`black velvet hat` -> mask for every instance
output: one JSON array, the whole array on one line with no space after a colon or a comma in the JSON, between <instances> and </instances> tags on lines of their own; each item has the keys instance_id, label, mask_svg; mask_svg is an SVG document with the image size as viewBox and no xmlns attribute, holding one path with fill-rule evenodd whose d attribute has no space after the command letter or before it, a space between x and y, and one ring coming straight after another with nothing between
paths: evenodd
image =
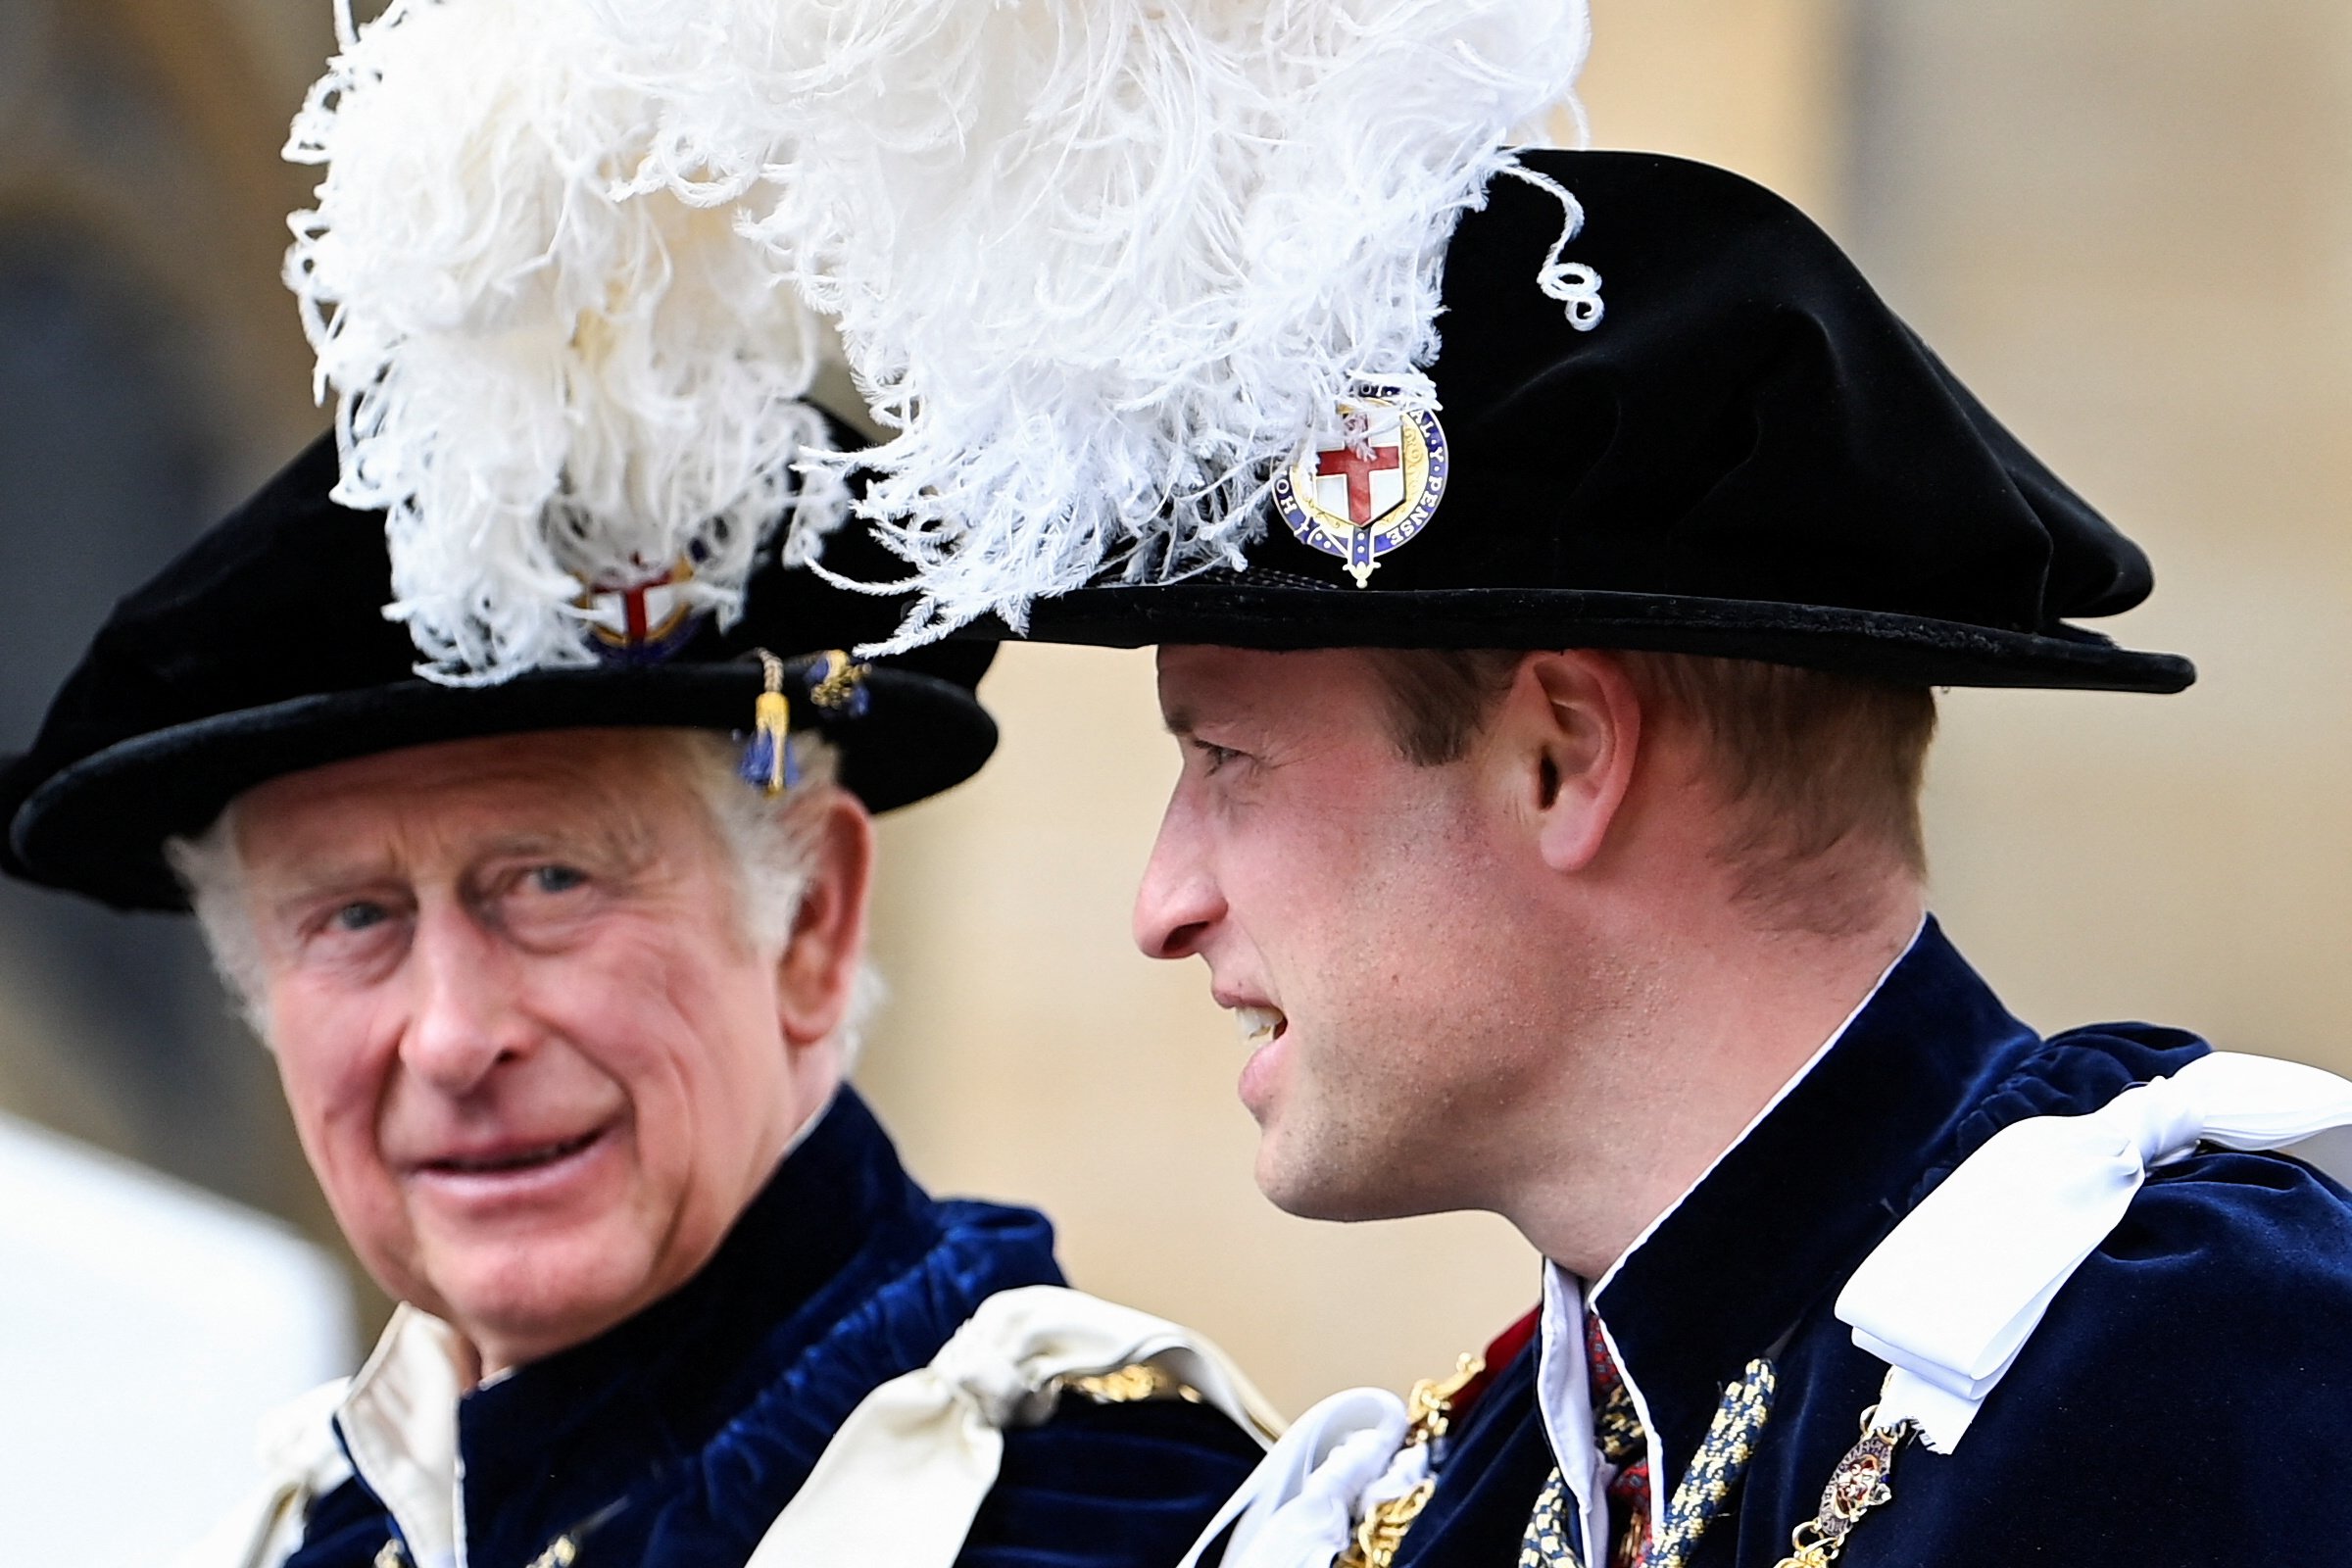
<instances>
[{"instance_id":1,"label":"black velvet hat","mask_svg":"<svg viewBox=\"0 0 2352 1568\"><path fill-rule=\"evenodd\" d=\"M1492 181L1486 206L1463 217L1446 254L1442 353L1432 367L1442 430L1405 429L1394 445L1301 454L1242 571L1216 570L1168 584L1092 586L1032 607L1029 639L1121 646L1192 642L1252 647L1613 647L1754 659L1928 684L2178 691L2195 677L2186 659L2127 649L2068 622L2132 609L2153 585L2147 559L2003 429L1869 286L1831 239L1787 201L1727 171L1648 153L1526 152L1524 165L1574 193L1586 215L1566 256L1594 275L1580 323L1538 281L1559 239L1563 208L1549 192L1512 176ZM1298 504L1319 474L1351 483L1376 464L1410 470L1357 515L1392 506L1357 537L1336 487L1319 514Z\"/></svg>"},{"instance_id":2,"label":"black velvet hat","mask_svg":"<svg viewBox=\"0 0 2352 1568\"><path fill-rule=\"evenodd\" d=\"M0 766L0 870L126 908L183 909L186 902L161 852L167 838L202 831L235 794L283 773L415 745L501 734L585 726L675 726L750 732L764 677L759 648L784 658L792 725L820 730L840 746L843 783L877 812L922 799L969 777L994 750L996 726L971 693L994 652L980 643L933 647L867 666L861 701L828 707L806 698L829 649L846 649L889 631L904 609L893 600L847 593L771 563L752 576L742 617L722 633L710 619L662 627L648 595L618 606L614 656L597 666L537 670L495 685L457 688L421 679L409 633L382 613L391 596L383 518L328 500L338 472L334 442L323 437L232 514L118 606L54 702L31 750ZM878 578L892 563L854 527L828 541L827 566Z\"/></svg>"}]
</instances>

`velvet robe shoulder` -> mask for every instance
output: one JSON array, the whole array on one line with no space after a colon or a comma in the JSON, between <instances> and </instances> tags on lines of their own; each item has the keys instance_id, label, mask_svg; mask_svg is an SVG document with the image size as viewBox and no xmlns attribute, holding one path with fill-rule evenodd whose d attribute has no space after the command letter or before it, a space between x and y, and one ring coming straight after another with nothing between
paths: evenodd
<instances>
[{"instance_id":1,"label":"velvet robe shoulder","mask_svg":"<svg viewBox=\"0 0 2352 1568\"><path fill-rule=\"evenodd\" d=\"M2046 1562L2089 1568L2352 1562L2352 1196L2289 1156L2204 1151L2154 1171L2123 1220L2058 1294L2041 1325L1951 1455L1908 1443L1892 1464L1890 1500L1866 1515L1847 1540L1838 1568L1955 1568ZM2087 1113L2132 1083L2169 1073L2210 1049L2191 1034L2140 1024L2104 1025L2042 1040L2007 1014L1932 923L1838 1044L1604 1282L1592 1297L1651 1412L1666 1461L1663 1495L1690 1458L1722 1388L1752 1355L1774 1360L1779 1392L1734 1509L1700 1540L1690 1568L1772 1568L1789 1554L1791 1531L1810 1518L1886 1371L1832 1313L1838 1288L1890 1227L1999 1128L2029 1115ZM1396 1568L1512 1564L1534 1499L1554 1461L1536 1402L1537 1350L1531 1343L1500 1370L1454 1432L1434 1497L1406 1540Z\"/></svg>"},{"instance_id":2,"label":"velvet robe shoulder","mask_svg":"<svg viewBox=\"0 0 2352 1568\"><path fill-rule=\"evenodd\" d=\"M1005 1288L1061 1283L1047 1220L1032 1210L932 1200L902 1169L888 1139L860 1100L847 1088L819 1125L786 1160L703 1271L679 1292L605 1335L466 1395L457 1411L467 1568L526 1568L562 1535L576 1541L580 1568L720 1568L745 1561L853 1408L879 1384L927 1363L982 1299ZM1213 1409L1183 1402L1099 1404L1067 1395L1045 1424L1006 1431L1003 1467L957 1560L967 1568L1159 1568L1175 1561L1259 1455L1257 1445ZM394 1530L389 1512L358 1477L317 1500L289 1568L369 1568Z\"/></svg>"}]
</instances>

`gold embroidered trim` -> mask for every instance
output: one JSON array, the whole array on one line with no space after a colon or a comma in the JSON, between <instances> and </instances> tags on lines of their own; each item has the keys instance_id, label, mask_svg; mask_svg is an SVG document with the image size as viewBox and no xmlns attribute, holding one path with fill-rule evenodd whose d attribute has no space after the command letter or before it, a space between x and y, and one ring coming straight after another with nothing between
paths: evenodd
<instances>
[{"instance_id":1,"label":"gold embroidered trim","mask_svg":"<svg viewBox=\"0 0 2352 1568\"><path fill-rule=\"evenodd\" d=\"M559 1539L529 1564L527 1568L569 1568L577 1557L578 1549L575 1540L567 1535Z\"/></svg>"},{"instance_id":2,"label":"gold embroidered trim","mask_svg":"<svg viewBox=\"0 0 2352 1568\"><path fill-rule=\"evenodd\" d=\"M1131 1364L1102 1374L1065 1376L1060 1387L1101 1403L1121 1403L1159 1399L1180 1399L1198 1404L1203 1399L1200 1393L1165 1368L1148 1362Z\"/></svg>"}]
</instances>

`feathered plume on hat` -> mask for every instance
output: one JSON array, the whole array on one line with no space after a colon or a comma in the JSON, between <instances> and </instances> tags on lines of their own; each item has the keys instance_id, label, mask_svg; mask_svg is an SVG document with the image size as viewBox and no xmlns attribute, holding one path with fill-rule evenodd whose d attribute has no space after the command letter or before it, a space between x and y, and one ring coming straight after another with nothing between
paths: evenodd
<instances>
[{"instance_id":1,"label":"feathered plume on hat","mask_svg":"<svg viewBox=\"0 0 2352 1568\"><path fill-rule=\"evenodd\" d=\"M408 623L429 676L456 684L494 681L529 668L591 662L578 603L586 587L622 588L687 564L686 605L732 618L748 575L780 524L787 556L806 553L846 509L848 495L831 469L803 482L791 466L805 452L828 445L823 418L801 400L816 370L816 321L760 248L737 236L730 214L661 192L619 189L652 149L659 107L617 71L610 38L580 0L398 0L364 29L336 0L340 51L295 120L286 157L328 166L314 210L295 214L287 272L318 359L318 393L335 395L343 504L387 512L395 617Z\"/></svg>"},{"instance_id":2,"label":"feathered plume on hat","mask_svg":"<svg viewBox=\"0 0 2352 1568\"><path fill-rule=\"evenodd\" d=\"M586 0L605 17L621 84L660 101L662 122L632 187L735 209L777 271L837 321L853 368L892 440L858 459L878 474L858 509L912 566L923 596L891 648L925 640L994 610L1018 627L1030 601L1113 573L1158 582L1232 564L1260 526L1273 469L1311 433L1340 434L1339 403L1363 379L1381 382L1406 407L1431 407L1442 253L1456 219L1510 163L1504 144L1565 102L1590 39L1583 0Z\"/></svg>"}]
</instances>

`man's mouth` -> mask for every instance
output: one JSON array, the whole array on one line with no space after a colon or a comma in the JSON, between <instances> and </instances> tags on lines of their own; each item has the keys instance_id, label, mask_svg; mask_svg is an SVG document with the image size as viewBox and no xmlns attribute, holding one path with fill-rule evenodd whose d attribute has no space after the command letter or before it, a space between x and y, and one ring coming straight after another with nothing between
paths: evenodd
<instances>
[{"instance_id":1,"label":"man's mouth","mask_svg":"<svg viewBox=\"0 0 2352 1568\"><path fill-rule=\"evenodd\" d=\"M575 1137L542 1144L504 1149L477 1154L449 1156L423 1162L421 1168L431 1172L466 1175L509 1173L533 1169L551 1164L586 1150L603 1136L606 1129L599 1127Z\"/></svg>"},{"instance_id":2,"label":"man's mouth","mask_svg":"<svg viewBox=\"0 0 2352 1568\"><path fill-rule=\"evenodd\" d=\"M1253 1051L1270 1043L1281 1036L1287 1028L1287 1017L1278 1009L1270 1006L1241 1005L1232 1009L1238 1036L1243 1044Z\"/></svg>"}]
</instances>

